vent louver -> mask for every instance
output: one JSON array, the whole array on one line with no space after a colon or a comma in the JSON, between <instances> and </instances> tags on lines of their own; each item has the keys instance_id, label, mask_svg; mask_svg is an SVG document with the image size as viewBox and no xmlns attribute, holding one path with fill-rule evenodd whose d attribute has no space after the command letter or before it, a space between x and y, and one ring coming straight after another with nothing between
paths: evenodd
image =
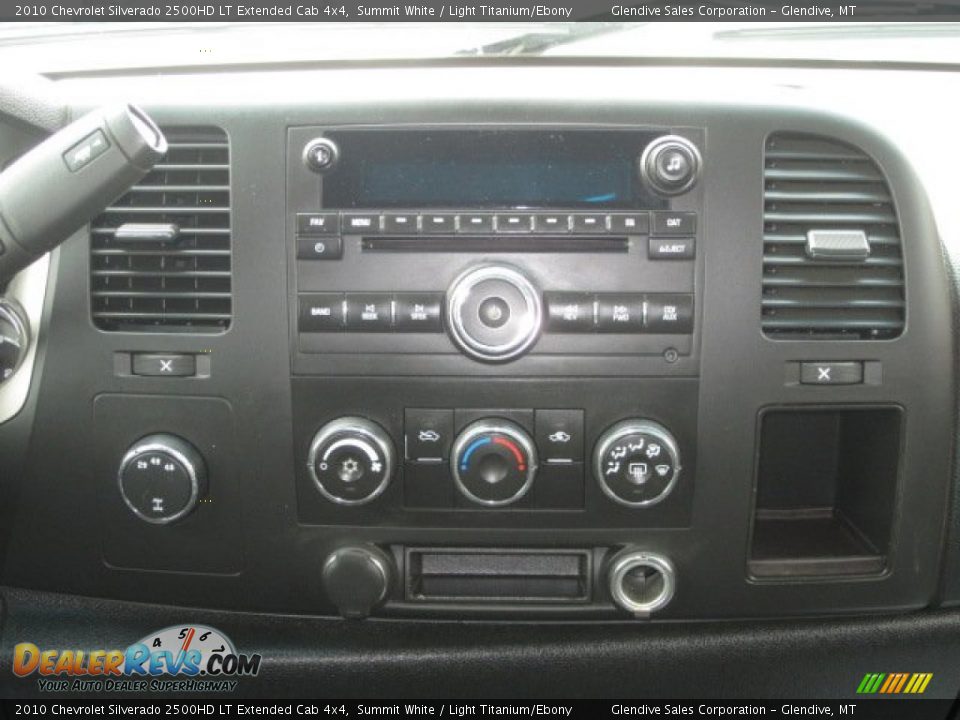
<instances>
[{"instance_id":1,"label":"vent louver","mask_svg":"<svg viewBox=\"0 0 960 720\"><path fill-rule=\"evenodd\" d=\"M824 137L792 133L779 133L769 136L765 150L762 327L768 337L787 339L886 339L901 335L905 316L904 281L899 224L893 200L883 174L870 157L856 147ZM808 249L808 232L863 231L870 246L867 257L819 257Z\"/></svg>"},{"instance_id":2,"label":"vent louver","mask_svg":"<svg viewBox=\"0 0 960 720\"><path fill-rule=\"evenodd\" d=\"M167 155L147 176L91 223L91 276L92 314L95 325L106 331L217 332L227 329L231 320L231 231L229 146L226 134L218 128L206 127L164 128L170 146ZM161 239L158 229L164 226L174 239ZM116 233L122 225L132 232Z\"/></svg>"}]
</instances>

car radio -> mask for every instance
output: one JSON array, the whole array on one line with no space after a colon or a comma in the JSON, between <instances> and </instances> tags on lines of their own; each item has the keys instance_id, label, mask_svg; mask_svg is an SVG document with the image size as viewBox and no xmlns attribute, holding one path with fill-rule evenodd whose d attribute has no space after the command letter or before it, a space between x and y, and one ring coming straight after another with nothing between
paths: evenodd
<instances>
[{"instance_id":1,"label":"car radio","mask_svg":"<svg viewBox=\"0 0 960 720\"><path fill-rule=\"evenodd\" d=\"M455 536L474 544L464 557L498 543L489 533L479 547L471 531L561 528L588 532L585 541L605 548L618 528L682 528L690 524L696 474L699 349L697 289L702 280L704 132L686 128L576 127L353 126L292 128L288 131L287 238L292 399L298 518L305 525L359 528L363 538L393 545L424 543L405 562L423 566L421 594L433 597L433 565L450 563L446 553ZM579 545L568 560L579 574L592 561ZM534 552L528 562L538 568L544 559Z\"/></svg>"},{"instance_id":2,"label":"car radio","mask_svg":"<svg viewBox=\"0 0 960 720\"><path fill-rule=\"evenodd\" d=\"M454 127L386 127L296 128L289 130L287 199L292 273L291 318L295 363L307 374L338 373L344 359L361 357L371 375L404 371L385 357L419 356L421 361L441 363L471 373L478 364L515 365L537 375L536 357L690 357L694 350L696 263L701 209L702 131L627 127L531 129L520 127L466 128Z\"/></svg>"}]
</instances>

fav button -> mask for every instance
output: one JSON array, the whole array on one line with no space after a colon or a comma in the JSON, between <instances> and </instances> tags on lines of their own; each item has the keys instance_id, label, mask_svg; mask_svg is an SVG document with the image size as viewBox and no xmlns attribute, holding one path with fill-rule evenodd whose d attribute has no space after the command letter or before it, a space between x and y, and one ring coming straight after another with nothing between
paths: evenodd
<instances>
[{"instance_id":1,"label":"fav button","mask_svg":"<svg viewBox=\"0 0 960 720\"><path fill-rule=\"evenodd\" d=\"M310 234L314 235L321 234L336 234L339 230L339 215L334 212L326 213L298 213L296 217L297 219L297 233L305 235Z\"/></svg>"}]
</instances>

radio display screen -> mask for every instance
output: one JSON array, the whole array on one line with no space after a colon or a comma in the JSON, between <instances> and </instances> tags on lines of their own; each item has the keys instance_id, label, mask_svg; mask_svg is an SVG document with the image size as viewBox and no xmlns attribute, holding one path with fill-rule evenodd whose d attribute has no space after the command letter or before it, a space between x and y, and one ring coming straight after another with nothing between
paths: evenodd
<instances>
[{"instance_id":1,"label":"radio display screen","mask_svg":"<svg viewBox=\"0 0 960 720\"><path fill-rule=\"evenodd\" d=\"M340 163L323 181L323 206L336 208L578 208L654 209L666 206L664 201L648 191L637 177L636 163L645 146L657 134L623 130L422 130L394 129L337 131L327 134L340 146Z\"/></svg>"}]
</instances>

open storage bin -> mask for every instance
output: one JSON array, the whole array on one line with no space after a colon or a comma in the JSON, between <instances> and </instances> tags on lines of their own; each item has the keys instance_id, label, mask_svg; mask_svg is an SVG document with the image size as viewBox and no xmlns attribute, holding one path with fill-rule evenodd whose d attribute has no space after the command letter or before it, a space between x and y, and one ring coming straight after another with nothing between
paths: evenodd
<instances>
[{"instance_id":1,"label":"open storage bin","mask_svg":"<svg viewBox=\"0 0 960 720\"><path fill-rule=\"evenodd\" d=\"M762 412L752 535L748 569L751 576L759 578L880 574L884 571L891 546L897 498L901 445L902 412L898 406L852 408L777 408Z\"/></svg>"}]
</instances>

